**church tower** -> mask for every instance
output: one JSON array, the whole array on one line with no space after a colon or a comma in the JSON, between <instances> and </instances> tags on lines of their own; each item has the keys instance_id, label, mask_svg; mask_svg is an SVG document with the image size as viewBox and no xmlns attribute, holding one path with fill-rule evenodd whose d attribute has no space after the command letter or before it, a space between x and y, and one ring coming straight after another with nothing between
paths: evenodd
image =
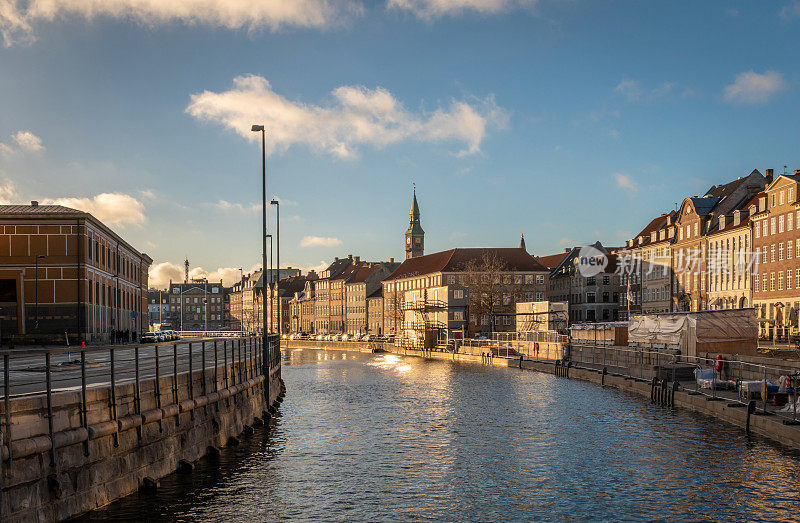
<instances>
[{"instance_id":1,"label":"church tower","mask_svg":"<svg viewBox=\"0 0 800 523\"><path fill-rule=\"evenodd\" d=\"M405 251L406 249L406 259L422 256L424 251L424 232L420 223L420 214L419 207L417 202L415 190L414 191L412 205L410 213L410 219L408 228L405 234L406 240Z\"/></svg>"}]
</instances>

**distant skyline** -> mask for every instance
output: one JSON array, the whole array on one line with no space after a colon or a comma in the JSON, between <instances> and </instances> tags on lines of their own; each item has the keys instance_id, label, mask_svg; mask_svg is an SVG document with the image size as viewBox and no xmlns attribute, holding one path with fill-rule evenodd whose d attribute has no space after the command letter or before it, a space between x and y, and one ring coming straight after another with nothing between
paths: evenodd
<instances>
[{"instance_id":1,"label":"distant skyline","mask_svg":"<svg viewBox=\"0 0 800 523\"><path fill-rule=\"evenodd\" d=\"M249 126L257 122L268 127L268 196L281 199L281 265L317 269L336 256L357 255L370 260L402 259L412 186L416 182L427 253L458 246L516 246L523 232L529 252L542 256L599 240L605 245L619 245L684 198L757 170L799 169L800 0L754 3L741 1L669 2L554 0L223 1L177 0L166 2L56 0L46 3L0 0L0 203L55 202L88 210L154 259L154 280L183 275L182 261L187 255L196 275L232 281L260 264L260 142Z\"/></svg>"}]
</instances>

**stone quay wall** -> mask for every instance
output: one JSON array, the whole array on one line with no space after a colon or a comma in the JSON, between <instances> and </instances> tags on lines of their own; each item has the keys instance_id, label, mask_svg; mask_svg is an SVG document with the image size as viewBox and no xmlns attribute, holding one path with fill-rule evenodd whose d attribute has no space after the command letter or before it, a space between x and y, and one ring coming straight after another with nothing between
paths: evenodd
<instances>
[{"instance_id":1,"label":"stone quay wall","mask_svg":"<svg viewBox=\"0 0 800 523\"><path fill-rule=\"evenodd\" d=\"M116 417L113 413L111 387L86 389L86 421L84 425L81 391L53 393L51 402L53 430L49 430L46 394L11 399L9 404L12 422L11 454L7 445L2 445L2 494L0 519L5 522L28 521L61 521L100 507L143 488L157 488L157 480L182 468L192 468L191 463L223 446L237 443L236 437L271 414L286 392L281 377L280 357L276 357L269 372L269 388L259 360L247 360L177 375L177 385L172 375L140 380L138 403L135 382L115 386Z\"/></svg>"}]
</instances>

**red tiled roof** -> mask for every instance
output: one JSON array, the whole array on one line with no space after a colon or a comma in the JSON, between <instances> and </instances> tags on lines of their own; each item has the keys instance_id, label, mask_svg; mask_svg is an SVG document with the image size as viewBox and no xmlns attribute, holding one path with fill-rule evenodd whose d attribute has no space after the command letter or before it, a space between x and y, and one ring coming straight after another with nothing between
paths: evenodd
<instances>
[{"instance_id":1,"label":"red tiled roof","mask_svg":"<svg viewBox=\"0 0 800 523\"><path fill-rule=\"evenodd\" d=\"M523 249L519 248L457 248L405 260L386 280L392 280L438 272L458 272L464 270L465 266L471 262L479 263L484 254L494 255L512 271L538 271L547 272L548 268L543 265Z\"/></svg>"},{"instance_id":2,"label":"red tiled roof","mask_svg":"<svg viewBox=\"0 0 800 523\"><path fill-rule=\"evenodd\" d=\"M550 270L554 269L569 255L569 251L556 254L539 257L536 258L539 263Z\"/></svg>"}]
</instances>

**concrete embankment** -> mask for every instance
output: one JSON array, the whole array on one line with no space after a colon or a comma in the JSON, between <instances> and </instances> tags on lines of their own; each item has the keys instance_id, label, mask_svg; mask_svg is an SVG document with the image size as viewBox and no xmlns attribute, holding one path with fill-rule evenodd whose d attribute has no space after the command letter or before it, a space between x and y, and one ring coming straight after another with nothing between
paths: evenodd
<instances>
[{"instance_id":1,"label":"concrete embankment","mask_svg":"<svg viewBox=\"0 0 800 523\"><path fill-rule=\"evenodd\" d=\"M191 470L193 462L223 446L237 443L237 436L263 420L282 399L284 392L279 358L265 377L260 361L244 359L214 368L141 380L138 385L131 383L88 389L84 399L81 391L53 393L50 407L53 416L49 416L46 394L11 399L8 404L11 423L11 445L2 445L2 521L59 521L85 513L141 489L157 488L158 479L178 470Z\"/></svg>"},{"instance_id":2,"label":"concrete embankment","mask_svg":"<svg viewBox=\"0 0 800 523\"><path fill-rule=\"evenodd\" d=\"M519 358L486 357L480 354L455 354L431 351L405 350L386 343L381 350L398 354L436 359L513 367L557 375L566 379L577 379L637 394L646 398L651 398L653 393L652 381L623 376L623 372L613 374L600 370L571 366L557 365L555 361L536 361L524 358L521 367ZM713 400L703 395L694 394L692 390L678 390L670 393L669 403L673 406L683 408L713 417L795 449L800 449L800 426L785 425L781 419L773 415L760 415L758 411L749 413L746 405L725 400ZM372 352L365 344L349 343L350 347L340 347L341 343L301 341L302 347L292 340L287 348L320 348Z\"/></svg>"}]
</instances>

